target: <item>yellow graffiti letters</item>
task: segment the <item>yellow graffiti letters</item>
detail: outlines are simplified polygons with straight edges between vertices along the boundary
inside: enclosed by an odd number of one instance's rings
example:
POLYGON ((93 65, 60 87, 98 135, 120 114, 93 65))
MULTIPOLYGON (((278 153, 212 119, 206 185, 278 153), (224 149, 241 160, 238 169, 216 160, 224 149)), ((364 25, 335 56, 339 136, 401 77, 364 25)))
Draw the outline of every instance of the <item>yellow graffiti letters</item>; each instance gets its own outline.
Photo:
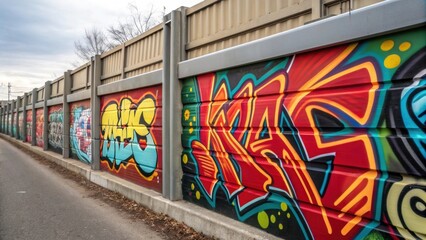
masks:
POLYGON ((132 100, 128 98, 122 98, 119 107, 115 101, 109 104, 104 108, 101 121, 104 139, 119 139, 122 141, 126 139, 129 140, 133 138, 133 134, 135 133, 140 136, 145 136, 149 134, 149 128, 154 120, 155 112, 155 103, 153 99, 146 96, 139 104, 132 102, 132 100))

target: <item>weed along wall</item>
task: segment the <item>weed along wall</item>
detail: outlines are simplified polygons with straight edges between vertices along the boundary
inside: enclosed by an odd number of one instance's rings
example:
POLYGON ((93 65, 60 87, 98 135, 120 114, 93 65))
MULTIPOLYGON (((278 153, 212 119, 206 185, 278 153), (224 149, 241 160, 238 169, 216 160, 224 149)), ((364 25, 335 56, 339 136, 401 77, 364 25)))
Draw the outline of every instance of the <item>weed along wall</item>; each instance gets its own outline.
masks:
POLYGON ((60 153, 62 153, 63 146, 63 142, 62 138, 63 136, 63 112, 62 105, 56 105, 48 108, 48 148, 53 151, 60 153))
POLYGON ((103 96, 101 99, 101 141, 100 145, 101 169, 105 170, 126 179, 155 190, 161 192, 162 186, 162 145, 161 118, 162 91, 161 86, 156 86, 103 96))
POLYGON ((426 34, 425 27, 413 30, 290 56, 255 64, 200 75, 183 80, 182 101, 184 105, 182 123, 183 128, 182 143, 183 194, 185 199, 217 211, 285 238, 309 239, 313 238, 330 239, 377 237, 391 235, 406 238, 422 238, 426 232, 419 221, 424 223, 426 154, 425 143, 426 77, 426 34))
POLYGON ((75 102, 70 104, 70 138, 71 156, 79 160, 88 164, 92 163, 91 150, 91 115, 90 100, 85 100, 83 101, 75 102))

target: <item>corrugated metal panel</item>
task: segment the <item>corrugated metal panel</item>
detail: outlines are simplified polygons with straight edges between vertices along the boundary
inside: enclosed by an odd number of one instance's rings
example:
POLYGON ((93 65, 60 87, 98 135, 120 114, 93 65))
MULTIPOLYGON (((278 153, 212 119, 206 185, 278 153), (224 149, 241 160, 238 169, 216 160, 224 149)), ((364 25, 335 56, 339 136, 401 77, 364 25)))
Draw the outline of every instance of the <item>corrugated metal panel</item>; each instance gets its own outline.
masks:
POLYGON ((384 0, 351 0, 353 1, 345 0, 325 0, 324 3, 324 14, 325 16, 336 15, 360 8, 377 3, 382 1, 384 0))
POLYGON ((101 59, 101 79, 104 80, 111 79, 117 76, 117 75, 121 75, 121 71, 123 63, 122 54, 123 56, 120 46, 111 51, 111 52, 106 53, 106 55, 102 54, 101 59))
POLYGON ((63 95, 64 85, 64 78, 63 78, 59 80, 58 83, 58 95, 63 95))
POLYGON ((121 79, 122 79, 121 76, 122 75, 117 75, 109 78, 103 79, 101 81, 101 85, 117 81, 121 79))
POLYGON ((43 101, 44 99, 44 87, 38 90, 37 91, 37 102, 43 101))
POLYGON ((64 77, 61 77, 55 80, 51 83, 51 92, 50 97, 53 98, 59 96, 63 94, 63 85, 60 85, 61 81, 63 82, 64 77))
POLYGON ((192 58, 257 39, 282 31, 302 25, 307 21, 311 20, 311 12, 312 2, 301 0, 267 0, 263 1, 255 0, 225 0, 221 1, 217 1, 203 9, 198 9, 194 12, 191 8, 187 10, 188 32, 188 43, 186 47, 188 54, 188 58, 192 58))
POLYGON ((78 89, 84 88, 86 87, 87 79, 87 68, 86 66, 75 72, 71 74, 71 91, 74 91, 78 89))
POLYGON ((159 25, 146 32, 132 42, 127 43, 126 50, 125 73, 130 72, 134 72, 138 69, 142 73, 147 71, 142 69, 151 69, 153 68, 147 66, 154 65, 158 65, 158 62, 162 61, 163 36, 162 25, 159 25))
MULTIPOLYGON (((212 0, 205 1, 187 10, 188 34, 188 40, 186 48, 189 59, 261 38, 300 26, 321 16, 327 16, 331 14, 338 14, 349 11, 349 0, 324 0, 324 7, 316 0, 212 0), (339 9, 342 4, 342 10, 339 9)), ((357 9, 383 0, 352 0, 352 9, 357 9)))
POLYGON ((50 97, 53 98, 51 97, 56 97, 58 93, 57 94, 58 90, 58 83, 59 82, 55 81, 51 83, 51 92, 50 97))
POLYGON ((163 64, 161 63, 163 62, 157 62, 157 63, 149 65, 145 67, 139 68, 139 69, 127 72, 126 73, 125 78, 136 76, 145 73, 150 72, 156 70, 161 69, 163 64))

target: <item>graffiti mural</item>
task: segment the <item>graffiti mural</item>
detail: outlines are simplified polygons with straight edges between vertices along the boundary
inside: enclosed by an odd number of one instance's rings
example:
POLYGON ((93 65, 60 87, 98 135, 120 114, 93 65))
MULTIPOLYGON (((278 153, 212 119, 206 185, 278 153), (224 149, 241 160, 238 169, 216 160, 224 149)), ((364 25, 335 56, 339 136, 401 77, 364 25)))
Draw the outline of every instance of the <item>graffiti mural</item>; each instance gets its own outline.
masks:
POLYGON ((26 121, 26 142, 27 142, 31 143, 32 139, 32 110, 28 110, 27 112, 26 121))
POLYGON ((303 239, 426 238, 425 222, 426 194, 426 29, 418 29, 392 35, 291 56, 281 59, 202 75, 184 80, 182 91, 183 110, 182 115, 183 135, 182 167, 183 171, 182 188, 185 199, 230 216, 281 237, 292 239, 303 239))
POLYGON ((119 176, 155 190, 161 192, 161 161, 162 157, 161 148, 161 86, 156 87, 134 90, 127 92, 101 97, 101 168, 119 176))
POLYGON ((92 162, 91 153, 91 117, 90 100, 88 100, 70 104, 71 113, 70 114, 70 138, 71 152, 71 156, 78 159, 83 162, 89 164, 92 162))
POLYGON ((20 140, 24 140, 24 130, 25 126, 24 125, 23 112, 19 112, 18 117, 18 127, 19 125, 18 137, 20 140))
POLYGON ((40 109, 36 109, 36 145, 40 147, 44 147, 43 135, 44 127, 44 121, 43 108, 38 108, 40 109))
POLYGON ((63 142, 62 138, 63 134, 63 112, 62 105, 56 105, 58 106, 53 106, 49 107, 48 112, 48 147, 49 149, 62 154, 63 142))

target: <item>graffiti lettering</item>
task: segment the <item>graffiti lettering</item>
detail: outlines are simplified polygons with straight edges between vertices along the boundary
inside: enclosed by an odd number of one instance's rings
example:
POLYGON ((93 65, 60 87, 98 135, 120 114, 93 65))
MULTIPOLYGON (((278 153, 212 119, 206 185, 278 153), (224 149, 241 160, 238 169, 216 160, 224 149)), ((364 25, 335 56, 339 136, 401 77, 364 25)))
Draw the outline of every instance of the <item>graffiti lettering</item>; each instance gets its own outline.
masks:
POLYGON ((71 138, 70 137, 71 143, 71 149, 77 156, 80 160, 87 163, 91 163, 92 159, 91 158, 91 110, 92 109, 88 108, 89 103, 88 102, 84 104, 74 104, 72 107, 71 119, 72 119, 70 132, 71 138))
POLYGON ((295 55, 281 59, 198 76, 184 81, 182 90, 183 112, 182 124, 184 128, 182 139, 184 150, 182 154, 183 190, 185 199, 213 208, 285 238, 312 239, 347 239, 371 237, 390 237, 424 238, 425 230, 418 223, 425 222, 426 131, 426 90, 426 61, 425 30, 418 29, 413 31, 351 44, 295 55), (395 174, 413 175, 416 180, 388 178, 390 170, 395 174))
POLYGON ((32 139, 32 110, 28 110, 27 112, 26 127, 27 133, 26 137, 26 141, 31 143, 32 139))
POLYGON ((44 145, 43 136, 44 126, 43 121, 44 123, 43 109, 37 109, 36 112, 36 145, 40 147, 43 147, 44 145))
POLYGON ((101 155, 103 159, 108 159, 113 166, 117 167, 121 164, 126 164, 129 159, 134 159, 141 173, 146 177, 152 176, 157 165, 157 151, 155 147, 155 143, 149 129, 155 117, 155 98, 151 95, 147 93, 139 102, 135 102, 131 99, 127 98, 122 98, 118 104, 114 101, 107 103, 103 111, 101 119, 102 127, 102 138, 101 155))
POLYGON ((60 151, 62 151, 62 147, 63 143, 62 138, 63 132, 63 112, 62 108, 58 107, 50 107, 49 110, 48 132, 48 141, 49 147, 53 148, 53 150, 60 151))

